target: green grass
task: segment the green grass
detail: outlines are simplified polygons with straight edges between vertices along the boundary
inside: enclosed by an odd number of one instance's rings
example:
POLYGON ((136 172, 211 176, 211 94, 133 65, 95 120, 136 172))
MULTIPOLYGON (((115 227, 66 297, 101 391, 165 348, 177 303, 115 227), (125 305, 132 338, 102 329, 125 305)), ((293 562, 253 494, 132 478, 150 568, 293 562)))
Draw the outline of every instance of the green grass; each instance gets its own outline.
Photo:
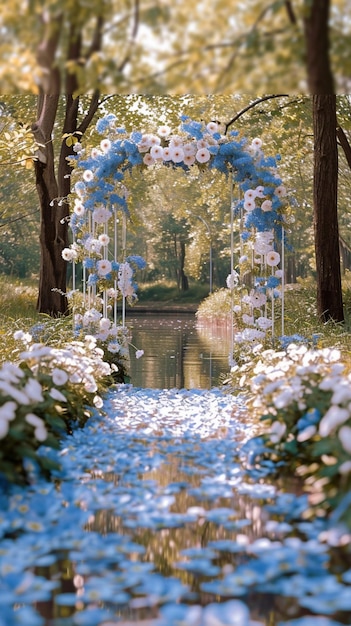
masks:
POLYGON ((203 299, 207 297, 209 293, 209 289, 208 285, 196 283, 191 283, 188 290, 184 291, 180 291, 177 287, 176 283, 170 281, 168 282, 160 282, 140 284, 137 292, 139 304, 143 304, 149 302, 163 304, 181 303, 190 304, 199 304, 203 299))

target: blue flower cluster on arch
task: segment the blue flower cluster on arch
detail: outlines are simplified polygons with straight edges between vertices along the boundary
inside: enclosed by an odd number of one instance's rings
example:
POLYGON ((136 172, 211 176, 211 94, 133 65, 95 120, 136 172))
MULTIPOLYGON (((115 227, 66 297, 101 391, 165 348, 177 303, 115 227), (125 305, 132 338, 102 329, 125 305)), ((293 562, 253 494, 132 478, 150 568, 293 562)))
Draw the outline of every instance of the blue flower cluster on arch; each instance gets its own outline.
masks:
POLYGON ((116 124, 116 116, 110 113, 97 121, 96 130, 101 136, 100 144, 89 152, 78 142, 74 147, 76 154, 72 159, 75 179, 70 225, 74 242, 62 252, 66 261, 83 262, 85 287, 91 293, 87 301, 94 302, 94 294, 98 291, 105 293, 104 318, 108 310, 108 298, 112 297, 115 310, 117 299, 133 301, 136 297, 136 286, 133 279, 134 269, 144 267, 146 262, 137 255, 117 261, 116 235, 117 213, 125 220, 129 217, 128 192, 125 185, 126 173, 151 167, 157 164, 181 169, 186 173, 194 168, 216 170, 226 175, 239 190, 239 198, 231 209, 240 222, 241 251, 237 264, 238 272, 232 270, 227 280, 228 289, 236 289, 241 274, 251 271, 253 279, 250 292, 244 295, 235 311, 245 329, 235 335, 238 342, 261 340, 274 323, 267 315, 267 302, 283 294, 279 289, 284 271, 278 267, 281 260, 277 247, 284 247, 286 243, 285 217, 284 212, 289 201, 287 191, 277 171, 277 166, 280 156, 268 157, 264 155, 261 138, 248 139, 239 137, 237 130, 223 135, 218 124, 195 121, 186 116, 181 116, 179 126, 174 133, 168 125, 161 125, 156 132, 144 133, 137 131, 129 132, 116 124))

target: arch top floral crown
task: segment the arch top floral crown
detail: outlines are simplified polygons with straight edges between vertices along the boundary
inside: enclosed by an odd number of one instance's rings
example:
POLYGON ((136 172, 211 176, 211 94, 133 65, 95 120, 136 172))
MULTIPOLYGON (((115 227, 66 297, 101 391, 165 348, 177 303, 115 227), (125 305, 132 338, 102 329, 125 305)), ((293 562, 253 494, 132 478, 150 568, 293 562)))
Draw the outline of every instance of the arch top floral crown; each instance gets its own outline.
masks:
POLYGON ((231 251, 231 271, 226 283, 229 289, 237 288, 240 278, 251 273, 250 291, 242 297, 240 308, 234 307, 234 313, 240 316, 240 327, 246 327, 236 334, 236 342, 261 340, 274 325, 274 299, 283 295, 284 268, 280 267, 286 238, 286 209, 289 204, 289 195, 277 171, 277 163, 281 157, 265 157, 261 139, 246 140, 236 130, 223 135, 217 122, 203 123, 183 116, 175 133, 166 125, 162 125, 154 132, 128 131, 116 124, 116 115, 109 113, 97 121, 96 130, 102 137, 98 145, 88 152, 77 140, 74 146, 74 184, 70 221, 73 243, 63 251, 63 257, 68 261, 82 264, 85 305, 88 309, 95 305, 96 293, 102 293, 102 318, 108 317, 109 308, 114 309, 116 325, 117 300, 122 300, 122 326, 125 326, 125 301, 136 299, 133 277, 135 268, 145 268, 145 261, 137 255, 126 256, 125 243, 126 222, 128 218, 128 192, 125 182, 125 173, 161 165, 181 169, 186 173, 194 168, 216 170, 229 176, 231 186, 236 185, 240 196, 231 206, 231 217, 238 219, 240 226, 240 252, 236 264, 233 259, 235 250, 231 251), (117 226, 123 231, 122 244, 118 245, 117 226))

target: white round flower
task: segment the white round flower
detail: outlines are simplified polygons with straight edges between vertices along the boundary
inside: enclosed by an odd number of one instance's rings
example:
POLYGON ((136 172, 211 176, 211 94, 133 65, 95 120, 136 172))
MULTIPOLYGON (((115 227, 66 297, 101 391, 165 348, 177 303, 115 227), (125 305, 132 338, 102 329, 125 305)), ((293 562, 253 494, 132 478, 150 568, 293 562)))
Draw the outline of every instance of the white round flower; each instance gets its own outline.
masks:
POLYGON ((105 317, 101 318, 99 323, 100 329, 104 331, 108 331, 110 329, 111 325, 111 320, 105 317))
POLYGON ((256 323, 258 327, 264 330, 266 330, 272 326, 272 320, 264 316, 261 316, 257 318, 256 323))
POLYGON ((197 145, 197 149, 200 150, 205 149, 203 148, 208 148, 208 143, 204 138, 197 140, 196 145, 197 145))
POLYGON ((266 264, 271 267, 273 267, 279 264, 280 260, 280 254, 277 252, 273 250, 271 251, 266 253, 266 264))
POLYGON ((83 172, 83 180, 87 182, 89 182, 93 180, 94 176, 93 172, 90 170, 88 169, 83 172))
POLYGON ((108 344, 107 349, 108 351, 114 354, 119 352, 121 347, 119 343, 116 341, 112 341, 108 344))
POLYGON ((299 433, 298 432, 297 438, 296 436, 297 441, 302 442, 306 441, 312 437, 314 436, 314 435, 317 431, 317 429, 315 425, 311 425, 309 426, 308 426, 299 433))
POLYGON ((99 276, 105 276, 111 272, 112 268, 111 262, 107 259, 103 259, 97 262, 97 269, 99 276))
POLYGON ((243 314, 242 316, 242 320, 244 324, 248 325, 252 325, 253 326, 255 322, 254 317, 247 314, 243 314))
POLYGON ((103 401, 101 397, 97 395, 95 397, 94 395, 93 402, 94 406, 99 409, 103 407, 103 401))
POLYGON ((106 153, 110 150, 111 146, 111 142, 109 139, 105 138, 100 143, 101 150, 105 153, 106 153))
POLYGON ((135 354, 136 358, 137 359, 141 358, 143 356, 144 352, 145 351, 140 349, 138 350, 137 350, 135 354))
POLYGON ((172 160, 172 152, 171 148, 167 147, 166 146, 163 150, 163 161, 167 162, 168 161, 172 160))
POLYGON ((44 424, 43 420, 36 415, 32 413, 29 413, 25 415, 25 418, 24 418, 27 423, 36 428, 38 427, 42 427, 45 425, 44 424))
POLYGON ((257 191, 252 189, 249 189, 245 191, 244 195, 244 199, 245 201, 250 200, 254 200, 257 196, 257 191))
POLYGON ((278 421, 276 421, 271 425, 271 430, 269 435, 272 443, 279 443, 281 440, 286 431, 286 424, 278 421))
POLYGON ((143 158, 143 163, 148 166, 151 166, 155 161, 151 155, 150 153, 146 153, 143 158))
POLYGON ((205 163, 209 161, 211 156, 211 155, 208 149, 206 148, 200 148, 196 153, 196 160, 200 163, 205 163))
POLYGON ((278 197, 284 197, 287 195, 287 191, 285 186, 281 185, 277 187, 274 192, 278 197))
POLYGON ((208 132, 211 134, 217 133, 218 131, 218 123, 212 121, 208 123, 206 127, 208 132))
POLYGON ((279 269, 280 270, 276 270, 274 274, 277 277, 275 278, 279 278, 279 279, 283 277, 283 270, 279 269))
POLYGON ((195 155, 187 154, 189 155, 184 155, 184 164, 190 166, 194 164, 195 162, 195 155))
POLYGON ((171 148, 171 160, 175 163, 179 163, 183 161, 184 159, 184 152, 182 148, 180 147, 173 147, 175 148, 171 148))
POLYGON ((197 147, 196 147, 195 143, 189 142, 187 144, 186 142, 183 146, 184 155, 195 155, 197 151, 197 147))
POLYGON ((163 125, 159 127, 157 131, 158 135, 163 138, 168 137, 171 132, 171 131, 170 127, 166 125, 163 125))
POLYGON ((148 139, 150 147, 155 146, 159 146, 161 142, 161 138, 156 135, 152 134, 150 135, 149 135, 148 139))
POLYGON ((255 308, 260 308, 265 305, 265 304, 267 300, 266 296, 264 293, 256 292, 251 292, 249 297, 248 299, 250 304, 255 308))
POLYGON ((150 154, 152 158, 156 160, 159 159, 159 160, 163 159, 163 150, 162 146, 158 145, 155 145, 151 147, 150 154))
POLYGON ((100 153, 101 155, 101 152, 97 149, 99 148, 94 147, 93 149, 92 147, 91 153, 91 157, 95 159, 100 153))
POLYGON ((21 330, 20 330, 13 332, 13 338, 17 341, 19 340, 24 342, 25 343, 30 343, 32 340, 32 335, 21 330))
POLYGON ((65 385, 68 379, 68 375, 67 372, 63 370, 58 368, 54 368, 51 375, 53 383, 58 386, 65 385))
POLYGON ((253 211, 256 207, 256 205, 254 199, 246 199, 244 203, 244 210, 248 211, 249 212, 253 211))
POLYGON ((262 211, 267 212, 271 211, 272 209, 272 202, 270 200, 266 200, 262 203, 261 207, 262 211))
POLYGON ((112 213, 106 208, 102 206, 95 209, 94 210, 92 216, 93 216, 93 220, 97 223, 106 223, 112 217, 112 213))
POLYGON ((260 186, 257 186, 255 191, 256 191, 257 196, 261 198, 264 197, 264 188, 261 184, 260 186))
POLYGON ((107 234, 103 233, 104 234, 99 235, 98 239, 100 243, 104 246, 108 246, 109 242, 110 242, 110 238, 107 234))
POLYGON ((242 264, 248 261, 248 257, 247 255, 243 255, 239 257, 239 264, 242 264))
POLYGON ((75 202, 74 208, 73 210, 75 214, 79 216, 83 216, 85 213, 85 208, 83 204, 80 200, 76 199, 75 202))
POLYGON ((262 141, 261 139, 256 137, 256 138, 253 139, 251 143, 251 147, 255 150, 259 150, 260 149, 262 145, 262 141))
POLYGON ((74 256, 72 249, 68 248, 64 248, 61 253, 62 258, 66 261, 70 262, 73 260, 74 256))
POLYGON ((239 274, 234 270, 232 270, 231 274, 228 275, 226 279, 226 282, 228 289, 233 289, 238 285, 239 279, 239 274))

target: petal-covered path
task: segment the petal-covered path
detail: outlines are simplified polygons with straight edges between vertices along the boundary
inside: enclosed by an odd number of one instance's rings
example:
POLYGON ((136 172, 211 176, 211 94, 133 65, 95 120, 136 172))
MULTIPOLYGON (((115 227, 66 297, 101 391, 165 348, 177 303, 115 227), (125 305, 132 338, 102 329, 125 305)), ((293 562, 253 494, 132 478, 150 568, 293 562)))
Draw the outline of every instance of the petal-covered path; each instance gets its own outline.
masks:
POLYGON ((0 496, 0 626, 106 626, 114 624, 151 624, 155 626, 235 626, 292 624, 302 626, 332 626, 351 623, 351 574, 349 553, 340 551, 336 529, 329 530, 325 522, 302 519, 307 503, 306 496, 283 492, 279 486, 270 484, 259 471, 245 472, 239 458, 241 446, 255 431, 240 400, 220 390, 168 390, 140 389, 121 384, 106 397, 103 415, 96 414, 83 429, 66 438, 59 454, 63 471, 52 484, 37 479, 30 488, 17 488, 13 494, 0 496))

